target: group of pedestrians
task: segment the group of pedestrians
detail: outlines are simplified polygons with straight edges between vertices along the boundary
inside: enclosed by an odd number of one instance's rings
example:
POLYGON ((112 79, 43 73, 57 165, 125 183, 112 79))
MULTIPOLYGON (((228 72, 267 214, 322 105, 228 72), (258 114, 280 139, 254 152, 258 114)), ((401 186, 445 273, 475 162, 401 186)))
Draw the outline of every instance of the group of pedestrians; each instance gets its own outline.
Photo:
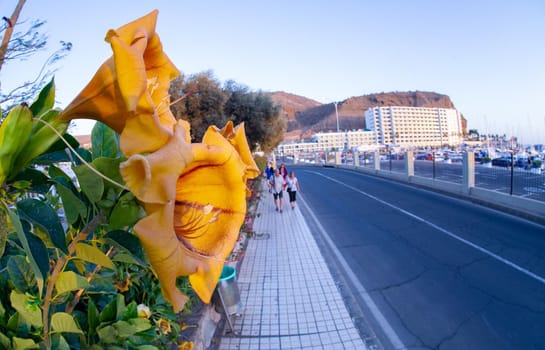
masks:
POLYGON ((274 168, 272 162, 270 162, 266 170, 266 174, 270 192, 272 193, 276 210, 281 213, 283 212, 283 192, 285 189, 288 194, 291 208, 295 209, 297 191, 300 189, 298 180, 295 176, 294 171, 289 172, 288 176, 288 171, 284 163, 281 164, 279 168, 274 168))

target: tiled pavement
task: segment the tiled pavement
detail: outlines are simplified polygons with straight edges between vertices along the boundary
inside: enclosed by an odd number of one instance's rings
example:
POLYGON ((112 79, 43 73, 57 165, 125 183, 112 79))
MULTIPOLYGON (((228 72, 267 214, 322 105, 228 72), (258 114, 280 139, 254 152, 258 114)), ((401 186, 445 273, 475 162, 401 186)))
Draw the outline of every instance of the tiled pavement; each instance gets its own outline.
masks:
POLYGON ((244 310, 241 316, 234 318, 234 333, 230 332, 227 324, 219 348, 223 350, 240 349, 367 349, 362 341, 316 243, 299 209, 292 210, 285 202, 283 213, 275 212, 272 196, 266 190, 262 195, 257 211, 259 215, 254 222, 255 237, 249 240, 245 256, 237 275, 238 285, 244 310))

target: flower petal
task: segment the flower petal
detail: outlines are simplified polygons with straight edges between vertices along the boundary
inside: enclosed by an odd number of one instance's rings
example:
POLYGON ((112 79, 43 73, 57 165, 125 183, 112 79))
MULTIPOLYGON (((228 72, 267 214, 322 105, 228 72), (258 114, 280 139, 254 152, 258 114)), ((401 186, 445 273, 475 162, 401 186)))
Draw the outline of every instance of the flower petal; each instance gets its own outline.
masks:
POLYGON ((193 288, 199 297, 205 302, 209 301, 220 276, 224 261, 230 254, 239 235, 239 231, 244 219, 246 211, 246 174, 247 166, 242 160, 238 152, 216 127, 210 127, 204 135, 202 144, 193 145, 194 160, 183 172, 178 181, 176 192, 176 203, 174 217, 174 228, 178 238, 188 250, 202 259, 205 268, 189 275, 189 279, 193 288))
POLYGON ((147 77, 143 54, 147 44, 147 37, 146 33, 140 32, 136 32, 134 37, 129 43, 125 43, 114 30, 110 30, 107 35, 106 39, 111 45, 113 51, 117 82, 122 93, 122 97, 125 103, 126 110, 129 112, 136 112, 138 107, 139 113, 153 113, 153 104, 149 95, 145 93, 147 89, 147 77))
POLYGON ((120 171, 125 181, 127 186, 136 197, 146 203, 167 203, 175 200, 176 192, 176 185, 178 178, 187 165, 193 160, 193 156, 190 145, 185 140, 186 131, 183 121, 175 126, 175 132, 168 143, 155 152, 145 156, 138 154, 132 156, 120 165, 120 171))
POLYGON ((153 152, 167 142, 172 134, 172 128, 176 121, 169 109, 170 98, 168 91, 171 80, 179 74, 178 70, 163 51, 160 39, 155 30, 158 11, 156 10, 117 29, 108 31, 106 39, 112 46, 113 56, 101 66, 90 82, 69 106, 57 117, 65 122, 77 118, 87 118, 101 121, 122 135, 121 140, 122 151, 127 157, 139 153, 153 152))

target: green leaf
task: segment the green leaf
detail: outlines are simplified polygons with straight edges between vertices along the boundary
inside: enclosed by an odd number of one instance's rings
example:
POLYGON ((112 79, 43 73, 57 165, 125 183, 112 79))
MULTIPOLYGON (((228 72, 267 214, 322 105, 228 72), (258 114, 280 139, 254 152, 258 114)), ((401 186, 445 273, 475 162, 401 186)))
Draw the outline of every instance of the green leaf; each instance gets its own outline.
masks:
POLYGON ((66 340, 61 334, 57 333, 56 334, 52 334, 51 348, 57 350, 70 350, 70 346, 66 340))
POLYGON ((158 350, 158 348, 154 346, 150 345, 140 345, 135 348, 138 350, 158 350))
POLYGON ((62 200, 63 206, 67 221, 72 226, 78 219, 79 216, 83 219, 86 218, 87 212, 87 208, 83 202, 77 196, 74 192, 65 186, 60 182, 55 180, 56 188, 60 195, 62 200))
POLYGON ((112 281, 112 276, 108 275, 103 277, 103 274, 98 274, 93 277, 91 286, 86 290, 89 294, 93 293, 94 294, 113 294, 118 293, 112 281))
POLYGON ((7 268, 10 280, 18 292, 23 293, 30 291, 35 284, 35 276, 30 266, 25 257, 19 255, 15 255, 10 257, 7 264, 7 268))
POLYGON ((27 329, 31 326, 27 324, 26 325, 23 318, 19 313, 15 312, 16 313, 12 313, 8 320, 7 325, 7 329, 11 330, 15 332, 16 332, 23 327, 27 328, 27 329))
POLYGON ((113 324, 113 325, 116 330, 119 337, 123 338, 127 338, 135 334, 137 330, 136 327, 125 321, 119 321, 113 324))
MULTIPOLYGON (((92 155, 90 151, 82 147, 80 147, 76 149, 77 152, 80 156, 82 158, 88 163, 91 163, 92 161, 92 155)), ((80 165, 84 163, 81 160, 81 159, 74 157, 74 161, 76 165, 80 165)))
MULTIPOLYGON (((115 181, 120 184, 124 184, 124 181, 119 171, 120 163, 124 161, 124 158, 111 158, 101 157, 93 160, 92 165, 96 169, 106 177, 115 181)), ((123 190, 119 186, 115 185, 108 181, 105 181, 104 185, 106 189, 113 188, 117 194, 123 190)))
POLYGON ((144 318, 134 318, 129 321, 129 322, 136 327, 136 329, 137 333, 145 331, 151 328, 152 327, 151 323, 148 319, 144 318))
POLYGON ((95 304, 92 299, 93 298, 89 298, 88 305, 87 315, 88 327, 88 333, 89 338, 93 337, 96 332, 96 329, 99 324, 99 317, 98 310, 95 304))
POLYGON ((55 101, 55 90, 54 77, 40 92, 37 99, 31 104, 30 109, 34 116, 39 116, 43 113, 53 108, 55 101))
POLYGON ((42 327, 42 314, 40 308, 30 308, 27 302, 27 296, 16 291, 12 289, 10 296, 10 301, 13 308, 23 317, 26 322, 35 327, 42 327))
POLYGON ((49 255, 45 244, 42 239, 32 233, 29 229, 30 229, 29 225, 23 225, 23 229, 29 245, 33 257, 44 279, 48 276, 49 270, 49 255))
POLYGON ((49 189, 50 185, 48 183, 49 178, 41 171, 35 169, 29 168, 25 168, 22 172, 18 173, 16 177, 13 180, 14 182, 19 181, 28 181, 31 183, 30 188, 31 191, 41 193, 46 193, 49 189))
POLYGON ((100 323, 114 321, 116 316, 116 312, 117 308, 116 303, 117 305, 117 300, 114 299, 103 309, 99 316, 99 319, 100 323))
POLYGON ((117 334, 117 333, 116 329, 112 326, 108 326, 100 328, 96 331, 101 341, 102 342, 108 344, 113 344, 118 343, 117 334))
POLYGON ((20 350, 37 349, 39 348, 37 344, 32 339, 24 338, 13 337, 12 341, 13 345, 13 350, 20 350))
POLYGON ((112 257, 112 261, 116 262, 129 264, 138 265, 142 267, 147 267, 148 265, 144 262, 131 254, 127 253, 117 253, 112 257))
POLYGON ((13 181, 11 185, 15 188, 19 190, 21 190, 29 188, 31 184, 31 182, 26 180, 21 180, 17 181, 13 181))
POLYGON ((138 318, 138 312, 137 305, 135 301, 132 301, 132 302, 128 304, 126 309, 121 319, 126 321, 134 318, 138 318))
POLYGON ((104 180, 100 177, 94 172, 85 164, 84 164, 73 169, 77 177, 82 190, 91 202, 95 203, 99 201, 102 197, 104 190, 104 180))
POLYGON ((83 243, 76 243, 76 257, 85 261, 93 263, 97 265, 100 265, 106 268, 115 269, 115 266, 109 257, 96 247, 83 243))
POLYGON ((11 344, 10 340, 7 336, 0 332, 0 348, 5 349, 9 349, 11 344))
POLYGON ((3 205, 0 205, 0 259, 4 254, 5 248, 7 240, 7 236, 9 231, 7 217, 8 217, 7 210, 3 205))
POLYGON ((56 212, 49 206, 43 202, 35 199, 25 199, 17 202, 17 208, 20 213, 35 225, 39 226, 40 228, 48 233, 54 245, 66 254, 68 254, 64 231, 56 212))
POLYGON ((88 288, 89 284, 86 279, 82 276, 75 273, 71 271, 66 271, 60 273, 58 278, 55 284, 56 290, 58 295, 71 291, 88 288))
POLYGON ((118 157, 119 153, 119 148, 118 143, 117 136, 116 132, 104 124, 100 122, 96 122, 92 130, 91 134, 92 150, 94 158, 105 157, 109 157, 114 158, 118 157))
MULTIPOLYGON (((19 153, 15 161, 14 166, 15 171, 18 172, 30 164, 36 158, 48 150, 51 145, 58 139, 57 133, 64 133, 69 123, 58 118, 50 121, 49 126, 51 127, 41 127, 36 124, 45 125, 37 120, 33 121, 32 133, 29 142, 25 148, 24 152, 19 153), (56 134, 53 130, 57 130, 56 134)), ((48 117, 59 113, 54 110, 49 110, 43 114, 43 117, 39 120, 44 120, 48 117)))
POLYGON ((51 327, 53 332, 64 332, 84 334, 82 331, 76 323, 72 315, 64 312, 57 312, 53 314, 51 321, 51 327))
POLYGON ((127 308, 125 304, 125 299, 123 294, 117 294, 117 300, 116 307, 117 305, 116 316, 116 320, 121 320, 127 308))
POLYGON ((74 150, 78 150, 80 146, 79 141, 73 136, 67 133, 63 134, 64 141, 60 138, 53 143, 45 152, 34 160, 34 163, 39 164, 51 164, 61 162, 71 162, 76 159, 76 157, 66 144, 66 141, 74 150))
POLYGON ((123 194, 114 207, 110 216, 110 228, 114 230, 117 229, 121 229, 125 227, 134 225, 138 221, 140 217, 140 206, 134 196, 131 192, 127 192, 123 194))
POLYGON ((49 168, 48 173, 51 179, 54 179, 61 178, 65 180, 67 184, 69 183, 71 184, 72 183, 72 179, 61 169, 53 165, 52 164, 49 168))
POLYGON ((30 262, 30 265, 35 276, 39 291, 40 295, 42 294, 44 283, 44 277, 41 273, 41 270, 36 261, 32 253, 32 250, 28 241, 27 240, 26 235, 24 231, 23 226, 18 216, 14 210, 6 208, 12 224, 17 234, 17 236, 22 245, 25 252, 30 262))
POLYGON ((0 319, 3 320, 4 320, 5 311, 6 311, 2 303, 0 301, 0 319))
POLYGON ((117 195, 115 190, 111 187, 109 187, 104 198, 97 202, 97 205, 106 212, 109 212, 110 210, 115 204, 117 200, 117 195))
POLYGON ((144 254, 143 249, 141 243, 139 239, 135 234, 122 230, 113 230, 104 235, 105 240, 110 244, 114 245, 114 246, 130 253, 142 260, 144 260, 144 254))

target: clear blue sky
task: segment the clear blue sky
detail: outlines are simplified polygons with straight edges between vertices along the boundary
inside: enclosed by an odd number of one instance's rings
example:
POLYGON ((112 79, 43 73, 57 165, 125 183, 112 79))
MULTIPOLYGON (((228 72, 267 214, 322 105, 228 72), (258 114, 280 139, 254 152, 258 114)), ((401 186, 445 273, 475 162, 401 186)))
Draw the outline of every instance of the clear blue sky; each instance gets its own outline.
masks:
MULTIPOLYGON (((20 19, 42 19, 47 21, 45 28, 52 50, 60 40, 73 42, 73 52, 60 63, 56 78, 59 107, 65 106, 86 84, 100 64, 112 54, 109 45, 102 40, 108 29, 118 27, 157 8, 159 12, 157 29, 167 54, 185 75, 212 69, 220 82, 232 79, 255 90, 272 91, 282 90, 326 103, 371 93, 395 91, 432 91, 449 95, 456 107, 468 120, 468 127, 486 132, 518 136, 525 143, 545 143, 545 0, 495 1, 462 0, 452 1, 423 0, 373 1, 360 0, 266 1, 130 1, 126 0, 60 1, 27 0, 20 19)), ((40 70, 39 56, 22 64, 7 64, 0 74, 2 88, 15 85, 40 70)), ((0 3, 1 15, 10 16, 17 0, 5 0, 0 3)))

